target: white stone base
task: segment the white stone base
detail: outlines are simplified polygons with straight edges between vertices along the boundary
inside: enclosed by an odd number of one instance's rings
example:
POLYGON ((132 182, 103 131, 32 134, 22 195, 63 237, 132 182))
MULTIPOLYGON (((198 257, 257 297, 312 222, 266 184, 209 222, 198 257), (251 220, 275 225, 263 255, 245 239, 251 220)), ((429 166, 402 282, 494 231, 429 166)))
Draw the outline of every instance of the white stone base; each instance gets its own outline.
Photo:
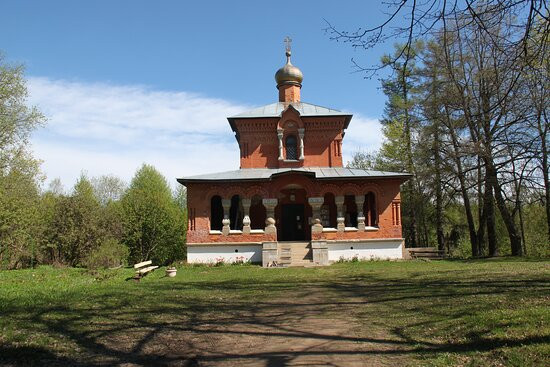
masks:
MULTIPOLYGON (((340 260, 351 260, 355 258, 360 260, 393 259, 403 259, 403 249, 404 243, 403 239, 376 239, 371 240, 327 241, 322 241, 326 246, 328 254, 328 262, 331 263, 340 260)), ((235 244, 227 243, 220 244, 212 243, 207 244, 188 244, 187 249, 187 259, 188 263, 197 264, 214 264, 218 262, 231 263, 241 260, 245 262, 258 263, 262 263, 263 247, 260 243, 235 244)))
POLYGON ((383 240, 341 241, 327 241, 328 253, 328 258, 329 262, 335 262, 341 259, 346 260, 351 260, 355 258, 362 260, 389 259, 403 259, 403 248, 404 244, 402 239, 389 239, 387 240, 383 240))
POLYGON ((187 262, 197 264, 213 264, 220 261, 226 263, 233 263, 242 259, 245 262, 258 263, 262 262, 262 244, 252 245, 240 245, 236 243, 235 245, 223 244, 225 245, 188 245, 187 250, 187 262))

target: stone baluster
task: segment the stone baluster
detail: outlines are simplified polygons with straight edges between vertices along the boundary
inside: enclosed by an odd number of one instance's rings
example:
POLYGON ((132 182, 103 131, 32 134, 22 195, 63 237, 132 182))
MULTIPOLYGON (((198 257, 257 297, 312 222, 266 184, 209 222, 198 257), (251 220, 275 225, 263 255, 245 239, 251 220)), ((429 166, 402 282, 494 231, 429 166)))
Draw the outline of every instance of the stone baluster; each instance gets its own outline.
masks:
POLYGON ((282 160, 284 159, 283 154, 283 140, 282 142, 283 136, 283 129, 277 129, 278 143, 279 155, 278 160, 282 160))
POLYGON ((231 199, 222 199, 222 205, 224 214, 224 218, 222 221, 222 235, 229 235, 230 231, 230 221, 229 216, 231 204, 231 199))
POLYGON ((251 221, 249 215, 250 215, 251 199, 249 198, 243 198, 241 201, 243 208, 244 212, 243 223, 243 231, 242 229, 243 234, 250 234, 251 228, 250 223, 251 225, 251 221))
POLYGON ((357 223, 357 227, 359 231, 365 231, 365 217, 363 212, 363 208, 365 199, 365 195, 357 195, 355 196, 355 200, 357 207, 358 212, 357 223))
POLYGON ((275 198, 267 198, 262 200, 263 205, 266 209, 266 215, 267 217, 266 222, 265 233, 268 234, 276 234, 276 228, 275 223, 276 225, 275 216, 275 207, 277 206, 278 200, 275 198))
POLYGON ((305 159, 304 150, 304 141, 305 129, 303 128, 299 128, 298 131, 300 142, 300 155, 299 160, 303 160, 305 159))
POLYGON ((345 220, 344 205, 345 197, 343 196, 336 196, 335 199, 335 203, 337 207, 337 231, 340 232, 344 232, 345 228, 345 220))
POLYGON ((308 198, 308 202, 312 208, 312 212, 313 216, 312 221, 312 233, 318 233, 323 231, 323 225, 322 227, 320 216, 321 218, 321 213, 320 209, 324 202, 324 198, 322 197, 310 197, 312 198, 308 198))

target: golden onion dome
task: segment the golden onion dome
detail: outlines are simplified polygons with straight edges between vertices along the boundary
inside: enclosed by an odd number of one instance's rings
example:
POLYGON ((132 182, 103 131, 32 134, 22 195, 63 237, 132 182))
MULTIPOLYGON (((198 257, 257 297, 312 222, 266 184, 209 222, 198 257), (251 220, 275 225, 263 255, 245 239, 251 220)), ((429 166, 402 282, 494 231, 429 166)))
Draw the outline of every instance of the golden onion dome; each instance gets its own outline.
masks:
POLYGON ((303 80, 303 75, 300 69, 293 65, 290 60, 291 54, 290 50, 287 50, 286 53, 287 59, 287 63, 281 68, 277 71, 275 75, 275 79, 277 83, 277 88, 282 85, 288 84, 292 84, 297 85, 301 87, 301 84, 303 80))

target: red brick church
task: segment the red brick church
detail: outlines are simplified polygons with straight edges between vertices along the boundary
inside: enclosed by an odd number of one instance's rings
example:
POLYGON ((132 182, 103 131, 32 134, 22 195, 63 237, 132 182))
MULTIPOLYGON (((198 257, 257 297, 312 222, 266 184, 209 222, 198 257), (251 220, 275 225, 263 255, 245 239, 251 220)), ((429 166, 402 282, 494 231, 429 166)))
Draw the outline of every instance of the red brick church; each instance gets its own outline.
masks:
POLYGON ((204 263, 246 261, 261 263, 265 266, 314 265, 325 265, 340 259, 402 258, 404 250, 400 211, 400 185, 409 178, 410 174, 344 168, 342 157, 342 140, 353 115, 301 101, 300 95, 303 78, 302 72, 291 63, 290 47, 286 49, 287 63, 275 73, 279 97, 279 101, 227 118, 240 147, 240 169, 232 171, 179 178, 179 182, 187 187, 189 222, 187 237, 187 258, 189 263, 204 263))

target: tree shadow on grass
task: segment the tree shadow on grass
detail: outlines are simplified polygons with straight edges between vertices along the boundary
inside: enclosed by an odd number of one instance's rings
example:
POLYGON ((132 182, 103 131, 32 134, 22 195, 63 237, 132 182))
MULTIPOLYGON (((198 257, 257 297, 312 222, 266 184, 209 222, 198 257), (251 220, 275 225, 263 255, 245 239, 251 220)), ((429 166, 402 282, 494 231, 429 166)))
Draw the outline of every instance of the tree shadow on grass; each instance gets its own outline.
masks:
POLYGON ((44 366, 46 361, 49 361, 59 365, 72 366, 84 366, 86 365, 72 358, 62 357, 43 347, 17 346, 12 346, 0 344, 0 365, 5 366, 44 366))
MULTIPOLYGON (((223 281, 172 282, 161 279, 128 287, 124 291, 114 289, 95 294, 78 293, 54 304, 14 305, 3 310, 2 317, 8 317, 11 325, 27 336, 43 335, 66 345, 33 347, 8 342, 0 346, 0 365, 16 365, 23 360, 29 365, 70 365, 81 366, 102 364, 159 365, 177 365, 190 366, 206 364, 285 366, 305 361, 322 361, 326 365, 348 365, 350 361, 360 363, 370 356, 407 359, 422 354, 485 352, 504 347, 520 347, 550 343, 549 337, 532 335, 516 338, 492 338, 479 333, 468 333, 465 340, 454 342, 436 342, 406 331, 418 327, 431 328, 446 318, 459 319, 470 312, 480 312, 466 307, 433 311, 434 320, 408 321, 401 327, 384 327, 385 320, 368 313, 382 308, 390 315, 405 303, 413 305, 424 304, 430 299, 445 303, 460 297, 476 297, 502 294, 527 296, 532 291, 548 291, 549 281, 545 279, 452 281, 448 280, 390 280, 370 274, 349 279, 342 277, 327 280, 319 279, 304 284, 301 279, 279 281, 235 279, 223 281), (378 333, 371 335, 353 328, 372 321, 378 322, 378 333)), ((413 307, 411 312, 427 312, 413 307)))

